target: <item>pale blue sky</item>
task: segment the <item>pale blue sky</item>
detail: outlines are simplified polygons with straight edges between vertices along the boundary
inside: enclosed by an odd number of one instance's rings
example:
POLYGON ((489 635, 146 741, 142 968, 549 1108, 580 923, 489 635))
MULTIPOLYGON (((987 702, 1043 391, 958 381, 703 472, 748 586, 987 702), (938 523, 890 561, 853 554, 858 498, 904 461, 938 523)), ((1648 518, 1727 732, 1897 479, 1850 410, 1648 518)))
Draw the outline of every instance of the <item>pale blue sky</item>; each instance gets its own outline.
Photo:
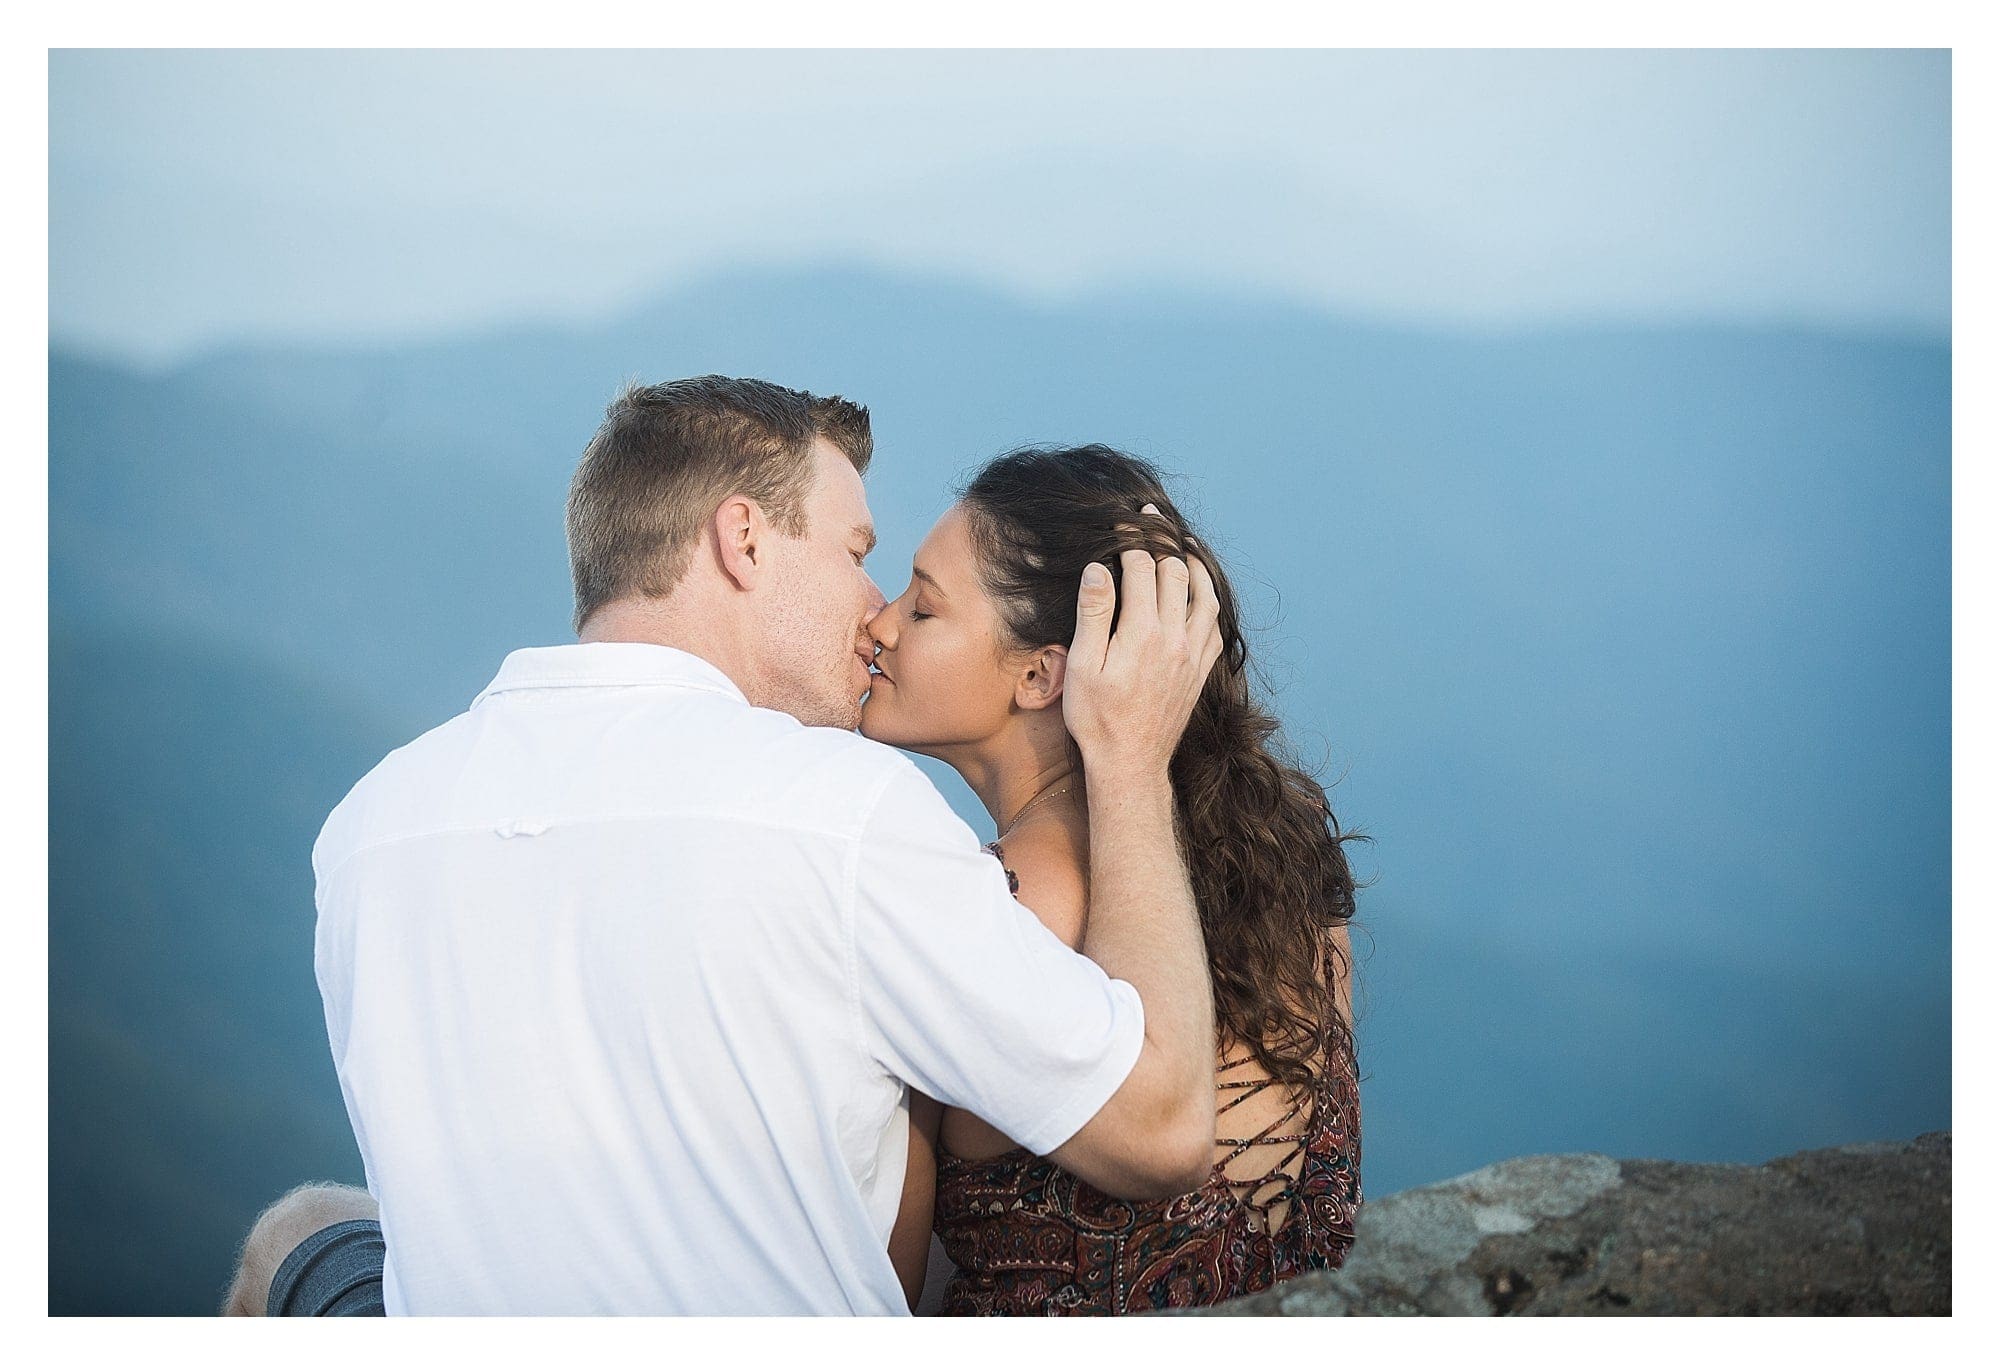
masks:
POLYGON ((1576 321, 1773 321, 1946 336, 1950 325, 1950 59, 1944 52, 1531 52, 389 53, 385 52, 55 52, 50 67, 50 324, 57 343, 156 364, 245 339, 380 341, 525 320, 587 321, 634 306, 692 276, 765 264, 846 261, 977 281, 1038 298, 1136 286, 1279 298, 1426 326, 1502 327, 1576 321))

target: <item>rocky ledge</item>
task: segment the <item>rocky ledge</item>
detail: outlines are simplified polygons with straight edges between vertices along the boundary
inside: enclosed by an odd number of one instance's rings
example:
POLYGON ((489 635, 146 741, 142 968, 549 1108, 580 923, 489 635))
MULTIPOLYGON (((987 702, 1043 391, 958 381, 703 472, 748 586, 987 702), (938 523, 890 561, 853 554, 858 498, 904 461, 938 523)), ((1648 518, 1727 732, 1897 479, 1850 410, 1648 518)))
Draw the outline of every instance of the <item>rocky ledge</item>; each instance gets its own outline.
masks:
POLYGON ((1935 1131, 1907 1141, 1862 1144, 1794 1153, 1759 1166, 1614 1159, 1596 1154, 1535 1156, 1504 1161, 1440 1183, 1399 1192, 1365 1204, 1357 1222, 1355 1247, 1341 1270, 1303 1276, 1267 1292, 1201 1312, 1230 1315, 1943 1315, 1951 1313, 1951 1135, 1935 1131))

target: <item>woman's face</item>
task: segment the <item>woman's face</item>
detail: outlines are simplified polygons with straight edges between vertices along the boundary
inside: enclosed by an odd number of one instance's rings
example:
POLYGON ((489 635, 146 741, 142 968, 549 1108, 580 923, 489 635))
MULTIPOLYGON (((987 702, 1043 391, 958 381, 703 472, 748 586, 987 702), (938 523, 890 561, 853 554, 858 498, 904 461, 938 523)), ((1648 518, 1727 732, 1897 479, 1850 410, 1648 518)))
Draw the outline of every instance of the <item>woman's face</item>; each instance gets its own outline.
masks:
POLYGON ((989 738, 1009 720, 1016 685, 997 609, 981 585, 967 515, 957 503, 934 526, 916 552, 909 586, 878 613, 867 629, 881 649, 875 660, 883 675, 875 679, 862 712, 861 733, 869 738, 916 752, 936 755, 989 738))

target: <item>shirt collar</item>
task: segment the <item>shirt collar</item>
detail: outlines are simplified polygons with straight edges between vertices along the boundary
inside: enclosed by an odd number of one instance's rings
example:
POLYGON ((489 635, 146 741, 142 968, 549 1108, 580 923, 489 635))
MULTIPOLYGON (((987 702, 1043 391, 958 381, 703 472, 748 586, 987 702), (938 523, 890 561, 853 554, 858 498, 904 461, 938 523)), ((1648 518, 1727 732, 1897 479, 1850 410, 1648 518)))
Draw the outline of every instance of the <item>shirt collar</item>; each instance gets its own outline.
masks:
POLYGON ((747 704, 747 698, 728 676, 704 658, 670 646, 632 642, 598 642, 518 649, 508 654, 494 680, 474 698, 473 707, 499 692, 569 687, 669 686, 716 693, 747 704))

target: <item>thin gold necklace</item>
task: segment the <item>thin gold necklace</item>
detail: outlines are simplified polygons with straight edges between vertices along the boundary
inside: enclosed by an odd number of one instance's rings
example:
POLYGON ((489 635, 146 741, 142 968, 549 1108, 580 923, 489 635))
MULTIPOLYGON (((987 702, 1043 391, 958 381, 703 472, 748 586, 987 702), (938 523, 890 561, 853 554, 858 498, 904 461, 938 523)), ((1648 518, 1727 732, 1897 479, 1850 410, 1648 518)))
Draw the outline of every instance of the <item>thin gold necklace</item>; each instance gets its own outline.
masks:
POLYGON ((1066 774, 1056 780, 1065 784, 1061 786, 1052 786, 1039 792, 1025 803, 996 838, 996 842, 1003 840, 1009 835, 1029 809, 1048 797, 1068 791, 1067 780, 1072 774, 1066 774))

